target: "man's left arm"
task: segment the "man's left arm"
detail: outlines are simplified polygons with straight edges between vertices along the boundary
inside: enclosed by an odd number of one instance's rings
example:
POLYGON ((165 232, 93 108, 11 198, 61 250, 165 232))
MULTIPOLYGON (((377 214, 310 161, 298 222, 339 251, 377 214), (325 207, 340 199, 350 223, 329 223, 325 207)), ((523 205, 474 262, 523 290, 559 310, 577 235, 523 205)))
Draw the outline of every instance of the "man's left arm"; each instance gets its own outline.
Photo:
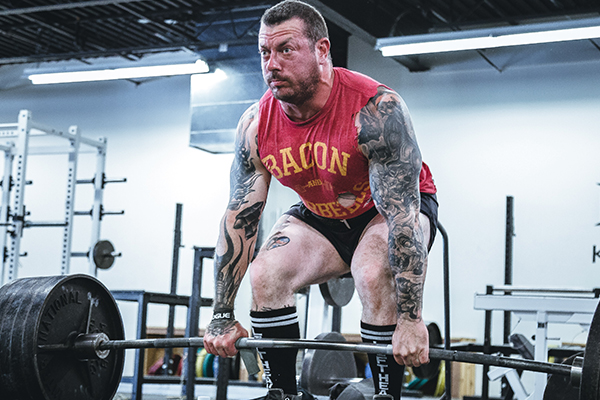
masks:
POLYGON ((398 94, 384 87, 380 87, 377 93, 361 111, 357 118, 358 138, 359 146, 369 161, 369 171, 372 196, 379 212, 386 220, 389 230, 389 262, 396 285, 398 320, 393 340, 394 355, 397 363, 411 366, 418 366, 429 361, 428 334, 422 316, 423 285, 425 280, 427 251, 419 221, 420 200, 419 185, 419 177, 422 161, 412 124, 406 105, 398 94))

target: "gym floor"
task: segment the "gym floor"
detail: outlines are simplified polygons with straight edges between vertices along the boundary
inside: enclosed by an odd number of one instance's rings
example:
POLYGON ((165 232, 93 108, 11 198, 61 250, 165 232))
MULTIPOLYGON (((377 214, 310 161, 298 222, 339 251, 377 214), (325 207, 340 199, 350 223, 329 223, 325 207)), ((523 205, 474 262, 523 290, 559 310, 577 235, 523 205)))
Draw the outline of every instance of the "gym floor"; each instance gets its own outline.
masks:
MULTIPOLYGON (((185 400, 185 396, 181 396, 181 386, 177 385, 149 385, 144 387, 143 400, 185 400)), ((227 394, 228 400, 246 400, 259 398, 266 394, 266 389, 262 388, 235 386, 229 386, 227 394)), ((197 385, 195 391, 196 396, 198 400, 214 400, 216 396, 216 386, 208 385, 197 385)), ((131 399, 131 385, 123 384, 119 388, 117 395, 114 398, 114 400, 127 400, 131 399)), ((319 400, 329 400, 329 396, 314 396, 319 400)), ((433 397, 419 397, 423 400, 433 400, 433 397)))
MULTIPOLYGON (((143 400, 185 400, 185 396, 181 396, 181 386, 177 385, 148 385, 143 387, 143 400)), ((235 386, 228 386, 227 396, 228 400, 245 400, 259 398, 266 395, 266 388, 235 386)), ((216 397, 216 386, 212 385, 197 385, 195 391, 196 398, 199 400, 214 400, 216 397)), ((122 384, 113 400, 127 400, 131 399, 131 385, 122 384)), ((327 396, 317 396, 317 400, 328 400, 327 396)))

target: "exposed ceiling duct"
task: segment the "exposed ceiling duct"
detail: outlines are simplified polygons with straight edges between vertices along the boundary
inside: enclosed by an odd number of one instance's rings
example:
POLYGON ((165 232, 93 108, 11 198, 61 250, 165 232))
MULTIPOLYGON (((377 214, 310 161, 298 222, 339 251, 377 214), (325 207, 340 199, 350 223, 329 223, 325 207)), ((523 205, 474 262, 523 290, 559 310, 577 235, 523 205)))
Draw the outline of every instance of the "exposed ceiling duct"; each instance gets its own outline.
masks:
MULTIPOLYGON (((274 1, 242 0, 91 0, 87 1, 7 0, 0 5, 0 66, 4 65, 69 60, 85 60, 115 56, 134 61, 156 53, 185 51, 202 55, 206 59, 238 59, 254 56, 260 16, 274 1)), ((374 47, 376 40, 381 38, 499 28, 600 16, 600 6, 597 1, 586 0, 306 0, 321 10, 329 23, 333 41, 342 41, 352 34, 374 47)), ((426 56, 395 57, 412 71, 426 70, 436 65, 454 62, 456 56, 438 56, 434 58, 426 56)), ((494 57, 498 52, 473 49, 469 56, 485 60, 498 69, 494 57)), ((585 45, 595 47, 600 57, 600 43, 590 39, 585 45)))

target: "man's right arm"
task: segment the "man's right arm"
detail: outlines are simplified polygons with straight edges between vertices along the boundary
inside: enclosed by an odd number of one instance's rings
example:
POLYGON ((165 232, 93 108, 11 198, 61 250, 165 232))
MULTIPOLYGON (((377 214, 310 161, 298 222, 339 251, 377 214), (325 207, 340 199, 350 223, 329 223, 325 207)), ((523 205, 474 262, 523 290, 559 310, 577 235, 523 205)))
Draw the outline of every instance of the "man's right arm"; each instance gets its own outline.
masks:
POLYGON ((247 336, 246 332, 233 317, 234 304, 239 287, 254 253, 260 217, 266 201, 271 176, 261 163, 257 146, 258 103, 248 109, 241 118, 236 131, 235 153, 230 176, 230 200, 221 223, 219 237, 216 249, 214 277, 215 278, 214 317, 206 331, 205 342, 208 351, 214 354, 231 356, 236 352, 233 345, 238 337, 247 336))

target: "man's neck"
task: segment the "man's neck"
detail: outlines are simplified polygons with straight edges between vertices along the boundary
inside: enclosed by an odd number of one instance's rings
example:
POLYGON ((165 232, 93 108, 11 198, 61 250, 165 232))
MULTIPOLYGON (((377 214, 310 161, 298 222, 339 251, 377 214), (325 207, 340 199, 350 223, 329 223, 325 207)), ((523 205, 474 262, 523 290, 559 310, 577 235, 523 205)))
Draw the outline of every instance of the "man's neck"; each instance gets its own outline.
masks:
POLYGON ((281 101, 280 103, 285 113, 292 121, 299 122, 307 120, 317 114, 326 104, 332 91, 334 79, 334 71, 332 66, 328 65, 322 72, 315 95, 301 105, 292 104, 281 101))

